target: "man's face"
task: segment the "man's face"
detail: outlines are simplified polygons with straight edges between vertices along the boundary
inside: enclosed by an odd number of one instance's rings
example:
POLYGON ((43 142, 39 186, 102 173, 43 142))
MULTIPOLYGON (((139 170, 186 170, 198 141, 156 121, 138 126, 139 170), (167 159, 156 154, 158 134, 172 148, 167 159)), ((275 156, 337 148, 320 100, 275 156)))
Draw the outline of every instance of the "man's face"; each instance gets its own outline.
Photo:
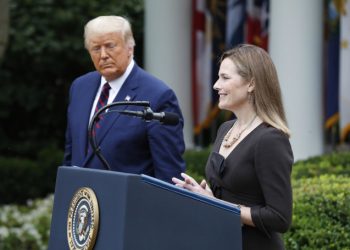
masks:
POLYGON ((126 44, 123 38, 120 33, 108 33, 103 35, 98 34, 91 37, 88 44, 88 50, 94 65, 97 71, 98 71, 105 77, 107 81, 113 80, 121 76, 125 71, 133 55, 133 47, 126 44))

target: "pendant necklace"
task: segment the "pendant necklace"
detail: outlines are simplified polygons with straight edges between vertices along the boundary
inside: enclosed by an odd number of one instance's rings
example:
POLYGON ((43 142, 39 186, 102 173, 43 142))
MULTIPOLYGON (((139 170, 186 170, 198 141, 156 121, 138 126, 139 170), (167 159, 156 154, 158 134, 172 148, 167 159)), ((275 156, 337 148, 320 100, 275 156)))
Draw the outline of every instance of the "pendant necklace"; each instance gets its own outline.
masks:
POLYGON ((256 114, 253 118, 246 127, 245 127, 239 132, 235 135, 233 135, 232 139, 229 141, 231 135, 233 130, 237 123, 237 121, 236 121, 228 132, 225 136, 223 142, 223 146, 226 148, 230 148, 234 143, 238 141, 242 133, 249 127, 250 127, 255 120, 257 116, 256 114))

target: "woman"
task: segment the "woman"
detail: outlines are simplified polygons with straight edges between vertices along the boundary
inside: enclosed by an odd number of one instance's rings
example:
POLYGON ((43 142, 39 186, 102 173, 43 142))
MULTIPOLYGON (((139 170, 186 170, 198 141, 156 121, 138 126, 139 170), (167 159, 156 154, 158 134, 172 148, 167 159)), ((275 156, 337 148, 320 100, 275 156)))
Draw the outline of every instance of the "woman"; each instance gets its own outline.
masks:
POLYGON ((241 45, 222 54, 219 72, 219 77, 214 86, 219 95, 219 108, 234 112, 235 120, 225 122, 219 128, 213 148, 206 165, 206 176, 211 188, 204 180, 199 184, 191 177, 183 173, 184 181, 173 177, 173 181, 176 185, 195 192, 214 197, 236 204, 240 207, 242 227, 243 249, 284 249, 281 233, 287 231, 291 223, 292 211, 292 193, 290 176, 293 162, 293 155, 289 141, 290 132, 287 126, 276 69, 269 55, 261 48, 251 45, 241 45))

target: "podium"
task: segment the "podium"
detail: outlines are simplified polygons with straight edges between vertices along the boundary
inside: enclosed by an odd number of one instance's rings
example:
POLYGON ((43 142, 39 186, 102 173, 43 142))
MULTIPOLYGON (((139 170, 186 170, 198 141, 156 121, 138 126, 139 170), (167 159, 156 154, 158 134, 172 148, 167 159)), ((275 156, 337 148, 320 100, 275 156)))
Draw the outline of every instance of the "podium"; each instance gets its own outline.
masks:
POLYGON ((57 174, 49 243, 49 250, 82 249, 111 250, 192 250, 201 249, 240 250, 242 246, 240 215, 240 210, 231 204, 199 195, 146 175, 138 175, 109 171, 61 166, 57 174), (73 214, 78 210, 84 210, 89 204, 76 193, 80 191, 88 195, 87 201, 91 198, 89 193, 81 189, 86 188, 94 193, 96 202, 90 210, 91 214, 95 213, 95 217, 89 219, 91 224, 87 228, 95 232, 91 239, 95 243, 87 247, 79 244, 80 238, 76 238, 78 247, 71 246, 75 238, 71 230, 83 231, 78 219, 84 216, 73 214), (71 206, 78 203, 79 208, 71 206))

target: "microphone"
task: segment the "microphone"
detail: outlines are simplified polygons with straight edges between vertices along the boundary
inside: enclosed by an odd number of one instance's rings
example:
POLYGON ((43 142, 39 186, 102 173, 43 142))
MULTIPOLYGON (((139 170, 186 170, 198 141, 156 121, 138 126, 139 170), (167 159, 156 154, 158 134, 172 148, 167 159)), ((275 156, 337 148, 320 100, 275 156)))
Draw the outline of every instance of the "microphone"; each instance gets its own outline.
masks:
POLYGON ((149 107, 142 111, 141 111, 119 110, 118 112, 125 115, 134 116, 139 117, 146 121, 156 120, 160 122, 165 125, 177 125, 179 122, 179 118, 177 114, 169 112, 153 112, 149 107))

